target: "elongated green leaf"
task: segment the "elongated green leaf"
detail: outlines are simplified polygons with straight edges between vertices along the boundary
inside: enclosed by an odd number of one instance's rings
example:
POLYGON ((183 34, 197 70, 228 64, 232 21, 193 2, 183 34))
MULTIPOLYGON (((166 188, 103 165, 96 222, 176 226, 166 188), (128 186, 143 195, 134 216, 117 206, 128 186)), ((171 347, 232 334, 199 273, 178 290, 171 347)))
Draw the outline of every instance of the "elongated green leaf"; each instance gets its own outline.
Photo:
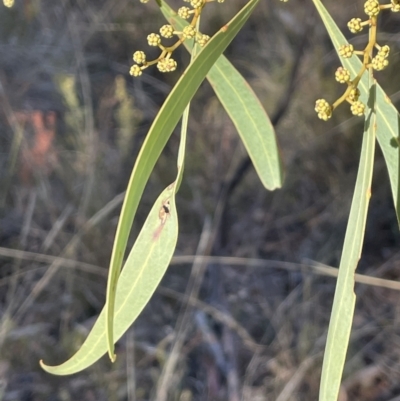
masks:
MULTIPOLYGON (((400 184, 399 180, 400 166, 400 149, 399 145, 400 119, 399 113, 381 87, 377 84, 376 97, 377 130, 376 135, 385 160, 389 175, 391 187, 398 223, 400 224, 400 184)), ((313 0, 314 3, 323 21, 337 52, 339 46, 347 43, 347 41, 320 0, 313 0)), ((341 58, 342 65, 349 70, 354 78, 360 70, 362 63, 356 55, 348 59, 341 58)), ((359 85, 361 92, 361 100, 365 103, 368 93, 368 82, 367 73, 365 73, 359 85)))
MULTIPOLYGON (((174 253, 178 234, 178 222, 175 204, 175 197, 183 176, 189 104, 183 114, 180 144, 177 163, 177 176, 175 182, 163 191, 150 212, 138 238, 133 247, 121 273, 116 289, 114 337, 118 340, 138 316, 150 299, 164 275, 174 253)), ((59 366, 51 367, 41 363, 42 367, 51 374, 64 375, 75 373, 89 366, 101 357, 108 348, 108 342, 106 330, 106 312, 105 306, 96 323, 82 347, 70 360, 59 366)))
POLYGON ((369 201, 371 194, 371 188, 374 156, 375 150, 377 120, 376 109, 376 83, 373 79, 372 72, 369 70, 365 77, 368 92, 367 105, 367 117, 365 122, 362 148, 357 178, 345 238, 336 287, 323 363, 320 388, 319 401, 337 401, 339 394, 341 380, 347 352, 353 319, 356 297, 354 290, 355 280, 355 273, 361 254, 366 224, 369 201))
POLYGON ((275 134, 274 128, 269 118, 255 94, 244 79, 224 57, 212 69, 209 74, 209 81, 214 90, 234 124, 240 136, 257 173, 264 186, 269 190, 273 190, 282 186, 284 177, 283 170, 275 134))
MULTIPOLYGON (((49 372, 61 375, 72 374, 89 366, 103 355, 108 350, 112 360, 114 356, 114 337, 119 338, 133 321, 148 301, 153 291, 148 288, 155 288, 164 273, 172 254, 168 256, 167 252, 173 252, 176 240, 177 226, 177 218, 171 218, 168 224, 173 233, 168 233, 168 240, 174 239, 171 243, 164 239, 168 219, 160 228, 161 234, 155 234, 154 227, 155 222, 160 225, 159 213, 163 213, 164 203, 160 205, 160 199, 148 217, 149 225, 143 228, 126 263, 129 269, 120 270, 129 234, 139 201, 151 172, 161 152, 187 105, 211 67, 239 31, 257 4, 259 0, 251 0, 237 15, 214 36, 184 73, 163 105, 149 132, 136 161, 129 183, 118 226, 111 260, 107 291, 107 303, 96 324, 81 348, 73 357, 63 364, 55 367, 50 367, 41 362, 42 367, 49 372), (153 271, 152 264, 153 260, 160 265, 161 261, 167 261, 153 278, 143 273, 153 271), (130 279, 133 270, 135 274, 134 285, 130 279), (150 243, 152 248, 148 248, 149 237, 157 244, 150 243), (139 301, 132 306, 133 299, 137 296, 139 301), (152 285, 146 283, 151 279, 152 285), (144 287, 148 289, 141 292, 144 287), (138 242, 141 237, 143 242, 138 242)), ((170 197, 171 214, 176 215, 174 198, 170 197)), ((178 166, 178 171, 184 166, 178 166)))
POLYGON ((152 125, 140 152, 131 176, 118 225, 111 258, 107 290, 107 300, 106 305, 109 352, 111 359, 113 359, 113 348, 114 342, 112 334, 114 303, 116 287, 129 234, 139 201, 151 172, 160 154, 183 112, 184 109, 194 95, 201 83, 212 66, 236 35, 253 11, 259 0, 251 0, 239 13, 212 38, 208 44, 199 54, 194 61, 186 70, 166 100, 152 125))
MULTIPOLYGON (((170 185, 159 197, 152 208, 120 275, 117 286, 114 331, 114 336, 117 341, 126 331, 142 310, 149 300, 164 274, 173 255, 176 244, 178 232, 178 224, 174 193, 176 185, 170 185)), ((58 375, 67 375, 81 371, 95 362, 107 352, 106 323, 106 310, 104 307, 95 324, 81 348, 66 362, 57 366, 48 366, 41 361, 42 368, 50 373, 58 375)))
POLYGON ((164 103, 151 127, 137 159, 131 176, 118 225, 111 258, 107 288, 107 299, 106 306, 109 353, 112 360, 114 341, 112 334, 114 305, 116 286, 133 220, 137 207, 145 186, 157 160, 167 141, 182 115, 184 109, 194 95, 212 66, 236 35, 253 11, 259 0, 251 0, 236 16, 215 35, 186 70, 164 103))
MULTIPOLYGON (((235 126, 243 142, 263 185, 270 190, 282 187, 283 179, 283 171, 274 129, 268 116, 254 92, 243 77, 229 61, 222 55, 208 73, 207 78, 235 126)), ((181 31, 188 24, 177 16, 164 0, 161 10, 166 18, 177 30, 181 31)), ((191 52, 191 46, 186 43, 186 48, 191 52)))
MULTIPOLYGON (((365 124, 363 141, 357 178, 347 227, 336 287, 323 363, 319 401, 337 401, 344 364, 348 346, 353 318, 356 297, 354 292, 355 278, 355 271, 361 254, 364 237, 369 201, 371 194, 371 186, 375 145, 376 115, 374 110, 370 110, 365 124)), ((375 103, 375 85, 370 92, 370 105, 375 103)))

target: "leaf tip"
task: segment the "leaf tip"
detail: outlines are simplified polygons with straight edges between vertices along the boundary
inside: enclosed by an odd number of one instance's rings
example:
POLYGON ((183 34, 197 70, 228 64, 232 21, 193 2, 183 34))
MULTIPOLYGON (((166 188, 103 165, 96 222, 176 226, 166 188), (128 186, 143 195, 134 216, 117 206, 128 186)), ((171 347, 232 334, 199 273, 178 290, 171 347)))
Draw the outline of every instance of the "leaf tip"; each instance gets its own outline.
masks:
POLYGON ((42 359, 39 362, 40 367, 45 371, 49 373, 50 373, 50 369, 48 368, 52 368, 50 366, 46 365, 42 359))

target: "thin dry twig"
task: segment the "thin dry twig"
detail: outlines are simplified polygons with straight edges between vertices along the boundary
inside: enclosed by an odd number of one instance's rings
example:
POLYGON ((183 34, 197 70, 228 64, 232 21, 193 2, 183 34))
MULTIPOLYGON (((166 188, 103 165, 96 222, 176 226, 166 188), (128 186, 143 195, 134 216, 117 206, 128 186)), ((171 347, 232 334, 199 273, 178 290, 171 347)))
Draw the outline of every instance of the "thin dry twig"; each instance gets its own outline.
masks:
POLYGON ((310 369, 312 365, 315 360, 315 356, 311 356, 302 361, 302 362, 296 371, 291 378, 286 384, 281 392, 275 401, 287 401, 291 399, 291 397, 299 386, 306 373, 310 369))
MULTIPOLYGON (((181 349, 189 326, 188 323, 191 313, 190 304, 186 303, 183 307, 183 309, 179 316, 176 326, 176 336, 170 353, 166 361, 157 384, 156 393, 153 399, 159 401, 166 401, 169 389, 173 383, 173 373, 177 364, 181 349)), ((206 269, 206 263, 200 256, 210 251, 212 246, 214 236, 211 227, 210 219, 206 219, 203 228, 199 243, 197 249, 197 257, 195 256, 193 260, 193 266, 185 294, 186 298, 197 298, 202 280, 206 269)))
POLYGON ((127 397, 128 401, 136 401, 136 383, 135 360, 135 350, 134 331, 132 327, 127 333, 126 352, 126 361, 127 383, 127 397))
MULTIPOLYGON (((99 223, 121 203, 124 197, 124 193, 118 195, 108 203, 90 219, 86 222, 80 231, 69 241, 61 255, 64 256, 72 254, 79 243, 82 236, 99 223)), ((64 258, 57 258, 51 264, 41 279, 36 283, 31 292, 25 299, 24 301, 15 313, 14 318, 16 319, 24 313, 31 306, 34 301, 48 285, 50 281, 62 265, 61 260, 64 258)))
MULTIPOLYGON (((246 267, 271 268, 282 269, 292 271, 296 271, 303 270, 307 272, 325 276, 337 277, 338 273, 338 269, 318 262, 312 261, 308 263, 298 263, 274 260, 252 258, 232 257, 210 256, 202 256, 206 263, 233 265, 246 267)), ((355 280, 357 283, 386 288, 398 291, 400 290, 400 283, 392 280, 378 278, 356 273, 355 276, 355 280)), ((171 264, 183 264, 192 263, 194 256, 192 255, 186 255, 182 256, 176 256, 172 259, 171 264)))
POLYGON ((224 324, 232 330, 236 332, 237 334, 242 340, 247 348, 253 352, 258 352, 265 347, 261 345, 257 344, 251 336, 244 327, 239 324, 231 315, 216 308, 196 298, 187 296, 171 289, 163 287, 159 287, 157 291, 161 294, 165 296, 177 299, 182 302, 186 302, 199 309, 203 310, 207 314, 213 317, 217 321, 224 324))

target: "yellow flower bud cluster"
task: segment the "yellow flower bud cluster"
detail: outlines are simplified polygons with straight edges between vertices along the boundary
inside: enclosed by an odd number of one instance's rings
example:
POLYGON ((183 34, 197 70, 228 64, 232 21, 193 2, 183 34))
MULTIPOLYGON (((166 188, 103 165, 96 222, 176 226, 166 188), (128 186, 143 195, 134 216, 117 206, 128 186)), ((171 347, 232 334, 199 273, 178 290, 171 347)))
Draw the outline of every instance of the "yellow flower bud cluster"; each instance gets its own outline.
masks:
POLYGON ((348 27, 351 33, 355 34, 360 32, 362 31, 364 26, 369 24, 369 21, 367 21, 361 22, 363 21, 359 18, 352 18, 348 23, 348 27))
POLYGON ((353 115, 357 116, 361 116, 363 115, 365 110, 365 106, 361 101, 357 100, 358 101, 354 101, 351 105, 351 111, 353 115))
POLYGON ((3 0, 3 3, 5 7, 10 8, 14 5, 14 0, 3 0))
POLYGON ((400 0, 391 0, 391 10, 394 12, 400 12, 400 0))
POLYGON ((364 115, 365 109, 365 105, 359 100, 360 94, 358 87, 361 78, 367 69, 379 71, 384 69, 389 63, 388 58, 390 50, 389 46, 379 46, 376 40, 377 34, 378 17, 381 11, 386 10, 390 10, 393 12, 400 12, 400 0, 390 0, 390 4, 383 4, 378 0, 366 0, 364 4, 364 10, 369 18, 363 22, 361 18, 352 18, 347 25, 351 33, 355 34, 361 32, 364 27, 368 26, 370 31, 368 43, 364 49, 359 51, 355 50, 352 44, 347 43, 339 46, 338 51, 340 57, 345 58, 349 58, 354 55, 361 56, 362 62, 362 67, 356 76, 352 79, 349 71, 343 67, 339 67, 335 73, 335 79, 340 83, 348 85, 343 94, 333 104, 329 104, 325 99, 321 99, 317 100, 315 108, 319 118, 326 121, 332 116, 332 113, 341 103, 346 102, 350 103, 350 109, 353 115, 360 116, 364 115))
POLYGON ((389 46, 385 45, 378 50, 378 52, 375 57, 372 58, 371 64, 373 69, 379 71, 384 69, 389 63, 387 59, 387 58, 389 54, 390 50, 389 46))
POLYGON ((202 47, 204 47, 206 45, 210 38, 208 35, 197 32, 195 39, 198 44, 202 47))
POLYGON ((343 57, 344 58, 349 58, 353 55, 354 49, 353 45, 349 44, 347 44, 339 47, 339 55, 343 57))
POLYGON ((367 0, 364 4, 364 10, 366 14, 370 17, 375 17, 379 14, 380 10, 380 5, 378 0, 367 0))
MULTIPOLYGON (((182 32, 176 31, 173 26, 168 24, 164 25, 160 28, 159 33, 150 33, 147 37, 148 46, 158 47, 162 53, 154 60, 147 60, 146 55, 143 51, 139 50, 133 53, 133 60, 135 63, 130 69, 130 74, 135 77, 142 75, 142 71, 148 67, 155 64, 160 72, 170 72, 175 71, 177 67, 177 62, 171 56, 175 49, 181 45, 185 40, 194 39, 201 47, 205 46, 210 39, 210 37, 196 30, 196 25, 202 11, 206 4, 215 0, 182 0, 190 4, 191 8, 186 6, 179 8, 177 15, 183 19, 190 20, 189 25, 185 26, 182 32), (174 36, 178 38, 174 44, 167 46, 162 43, 163 39, 172 39, 174 36)), ((147 3, 149 0, 139 0, 143 3, 147 3)), ((225 0, 216 0, 221 4, 225 0)), ((10 0, 2 0, 5 2, 10 0)))
POLYGON ((164 58, 160 60, 159 60, 157 64, 157 68, 158 68, 160 72, 171 72, 175 70, 177 66, 177 65, 176 61, 171 58, 164 58))
POLYGON ((346 69, 342 67, 338 67, 338 68, 335 73, 335 78, 338 82, 343 84, 349 82, 350 80, 350 72, 346 69))
POLYGON ((316 102, 315 106, 315 110, 318 114, 318 117, 323 120, 326 121, 331 117, 332 113, 332 106, 324 99, 318 99, 316 102))

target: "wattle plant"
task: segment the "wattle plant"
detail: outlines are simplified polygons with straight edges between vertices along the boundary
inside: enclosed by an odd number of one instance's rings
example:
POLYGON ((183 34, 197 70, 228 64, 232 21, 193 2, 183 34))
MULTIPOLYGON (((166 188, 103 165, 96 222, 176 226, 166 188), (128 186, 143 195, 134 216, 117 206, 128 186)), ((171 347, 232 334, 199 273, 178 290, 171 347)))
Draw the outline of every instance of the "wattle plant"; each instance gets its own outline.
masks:
MULTIPOLYGON (((178 65, 171 55, 182 43, 192 55, 191 61, 162 106, 149 131, 134 166, 128 186, 115 237, 110 264, 105 305, 89 335, 79 350, 66 362, 53 367, 40 361, 43 370, 56 375, 69 375, 83 370, 108 353, 111 360, 115 361, 114 344, 128 329, 149 301, 166 271, 174 252, 178 235, 178 216, 175 200, 183 175, 185 158, 186 129, 189 116, 189 103, 206 77, 234 124, 265 189, 274 190, 283 185, 282 164, 273 127, 260 102, 246 81, 222 54, 254 11, 260 0, 250 0, 237 15, 210 38, 198 29, 203 8, 213 6, 209 0, 192 0, 175 13, 166 2, 160 0, 158 4, 168 23, 160 28, 159 33, 150 33, 147 37, 148 44, 160 50, 159 57, 149 61, 143 49, 133 52, 134 65, 130 69, 130 74, 137 79, 153 64, 162 72, 173 72, 178 65), (123 262, 134 217, 145 186, 163 149, 182 116, 181 142, 178 155, 176 179, 161 193, 155 202, 127 259, 123 262), (175 42, 167 47, 163 40, 174 38, 175 42)), ((336 81, 347 86, 343 93, 333 104, 324 99, 317 100, 315 109, 320 119, 327 120, 341 103, 349 103, 352 114, 365 119, 359 168, 343 246, 323 363, 319 401, 337 401, 353 319, 356 296, 354 292, 355 272, 362 250, 369 203, 376 141, 380 146, 387 167, 397 221, 400 221, 399 158, 399 113, 374 78, 374 71, 381 71, 388 65, 390 49, 387 45, 377 43, 378 19, 383 11, 400 12, 400 0, 392 0, 386 3, 374 0, 364 2, 365 20, 356 16, 349 21, 348 28, 355 35, 368 27, 370 39, 363 50, 356 50, 345 38, 320 0, 312 0, 324 24, 342 64, 335 72, 336 81)), ((12 7, 14 0, 3 0, 5 6, 12 7)))

